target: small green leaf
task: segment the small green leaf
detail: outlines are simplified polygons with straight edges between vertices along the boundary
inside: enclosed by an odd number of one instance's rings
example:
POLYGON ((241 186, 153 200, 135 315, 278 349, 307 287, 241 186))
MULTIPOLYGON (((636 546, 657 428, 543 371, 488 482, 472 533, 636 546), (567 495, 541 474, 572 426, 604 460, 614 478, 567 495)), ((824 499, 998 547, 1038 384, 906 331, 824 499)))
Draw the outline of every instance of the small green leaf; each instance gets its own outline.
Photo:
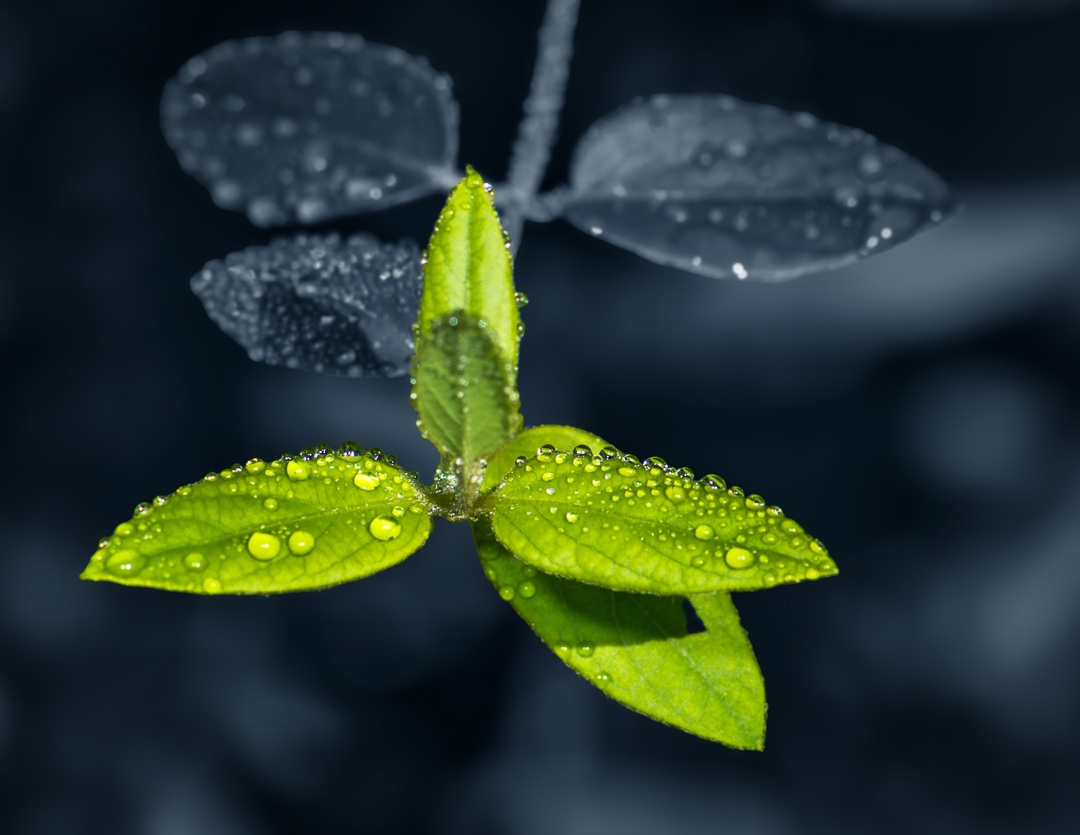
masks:
POLYGON ((423 545, 432 525, 421 488, 387 456, 349 444, 335 455, 325 450, 268 463, 257 460, 217 473, 137 508, 133 519, 118 526, 113 536, 104 541, 81 576, 86 579, 196 593, 262 594, 323 588, 368 576, 398 563, 423 545))
POLYGON ((491 195, 483 179, 469 166, 467 175, 451 192, 437 222, 425 256, 423 289, 418 320, 421 337, 429 332, 431 322, 461 309, 486 323, 490 329, 492 340, 504 358, 510 362, 514 373, 510 378, 513 384, 517 368, 520 319, 514 293, 511 258, 491 195))
POLYGON ((474 538, 488 578, 536 633, 569 666, 609 696, 643 714, 696 735, 737 748, 762 749, 766 708, 763 682, 757 662, 728 593, 694 596, 693 604, 707 631, 689 636, 680 598, 613 591, 541 573, 514 558, 496 541, 487 521, 473 522, 474 538))
POLYGON ((418 413, 421 433, 435 444, 443 455, 462 459, 466 466, 505 445, 520 425, 517 390, 508 382, 512 371, 494 345, 490 328, 470 315, 460 311, 432 322, 428 333, 420 337, 413 363, 414 387, 412 401, 418 413))
POLYGON ((691 594, 764 588, 837 574, 837 568, 822 545, 776 507, 768 508, 759 496, 745 497, 739 488, 725 489, 723 480, 711 475, 698 482, 685 470, 674 472, 656 458, 641 464, 631 456, 609 458, 560 452, 532 458, 513 469, 494 496, 493 529, 500 542, 519 558, 543 571, 609 588, 661 594, 691 594))
POLYGON ((487 492, 498 486, 503 479, 513 468, 518 457, 528 458, 536 456, 540 447, 546 444, 552 445, 558 449, 573 449, 580 445, 591 447, 592 453, 597 453, 608 444, 596 435, 574 427, 557 425, 542 425, 524 430, 511 442, 502 447, 495 455, 489 457, 484 476, 481 492, 487 492))

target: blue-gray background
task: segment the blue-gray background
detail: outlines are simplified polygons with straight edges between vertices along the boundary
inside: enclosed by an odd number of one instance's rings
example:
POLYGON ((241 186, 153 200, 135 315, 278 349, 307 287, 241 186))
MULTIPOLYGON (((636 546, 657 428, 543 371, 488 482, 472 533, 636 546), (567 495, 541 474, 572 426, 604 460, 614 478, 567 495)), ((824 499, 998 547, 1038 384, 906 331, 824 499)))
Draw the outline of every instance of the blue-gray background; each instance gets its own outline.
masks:
MULTIPOLYGON (((841 271, 774 286, 722 283, 654 266, 559 223, 526 226, 517 279, 530 298, 520 380, 526 421, 579 424, 630 451, 721 475, 781 505, 828 544, 843 573, 824 582, 735 596, 766 676, 771 713, 765 753, 734 752, 658 725, 607 700, 551 656, 482 578, 465 529, 438 522, 429 545, 401 566, 338 590, 265 599, 205 599, 77 581, 95 543, 140 502, 235 462, 348 439, 382 447, 429 474, 435 457, 415 433, 405 381, 333 379, 254 364, 207 319, 186 282, 205 261, 272 237, 213 205, 204 189, 181 171, 157 128, 160 88, 186 58, 222 40, 295 28, 351 31, 423 55, 452 76, 463 113, 462 156, 493 181, 502 178, 532 66, 541 1, 403 0, 396 2, 4 2, 0 7, 0 422, 4 440, 0 544, 0 830, 17 835, 261 835, 265 833, 589 833, 1062 833, 1080 830, 1075 788, 1080 774, 1080 436, 1076 380, 1080 361, 1080 3, 976 0, 907 4, 882 0, 584 0, 563 130, 548 183, 564 179, 572 144, 591 122, 638 94, 721 91, 861 127, 923 160, 962 191, 966 213, 898 250, 841 271)), ((441 202, 433 199, 331 227, 425 238, 441 202)))

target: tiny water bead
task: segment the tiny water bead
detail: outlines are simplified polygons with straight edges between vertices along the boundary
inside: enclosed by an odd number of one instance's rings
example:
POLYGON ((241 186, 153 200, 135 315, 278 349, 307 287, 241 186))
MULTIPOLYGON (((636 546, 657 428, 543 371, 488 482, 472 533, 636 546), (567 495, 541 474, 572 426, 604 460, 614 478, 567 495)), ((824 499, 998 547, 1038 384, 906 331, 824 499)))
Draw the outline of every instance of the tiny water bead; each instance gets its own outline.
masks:
POLYGON ((209 594, 221 593, 222 588, 220 581, 214 578, 207 578, 204 580, 203 587, 204 591, 209 594))
POLYGON ((274 511, 278 509, 279 505, 278 501, 273 498, 268 498, 263 501, 263 506, 266 510, 270 511, 274 511))
POLYGON ((726 552, 723 559, 729 568, 737 570, 747 568, 753 565, 755 558, 751 552, 743 548, 733 547, 726 552))
POLYGON ((579 656, 587 658, 592 656, 595 651, 595 647, 593 643, 589 641, 584 641, 577 644, 576 651, 579 656))
POLYGON ((281 547, 281 542, 276 536, 262 532, 256 532, 251 535, 247 543, 247 549, 251 556, 259 560, 270 560, 274 558, 279 554, 281 547))
POLYGON ((287 542, 289 550, 293 555, 300 556, 310 553, 315 547, 316 542, 314 535, 302 530, 298 530, 290 535, 287 542))
POLYGON ((138 575, 147 563, 143 556, 132 550, 125 549, 117 552, 108 557, 105 564, 106 570, 115 575, 121 577, 138 575))
POLYGON ((379 485, 379 480, 377 477, 363 473, 358 473, 353 480, 354 484, 359 488, 368 491, 374 491, 379 485))
POLYGON ((372 520, 369 526, 369 531, 374 538, 380 541, 389 541, 398 537, 402 532, 402 526, 396 519, 391 516, 379 516, 372 520))
POLYGON ((572 512, 568 512, 565 514, 565 518, 568 523, 574 523, 579 519, 578 515, 572 512))
POLYGON ((503 600, 508 601, 512 600, 515 596, 515 589, 511 586, 501 586, 498 591, 499 595, 503 600))
POLYGON ((536 585, 533 583, 528 581, 524 581, 519 584, 517 591, 522 597, 528 599, 534 597, 537 591, 536 585))
POLYGON ((196 552, 192 552, 185 556, 183 563, 187 570, 200 571, 206 567, 208 562, 206 558, 203 554, 196 552))

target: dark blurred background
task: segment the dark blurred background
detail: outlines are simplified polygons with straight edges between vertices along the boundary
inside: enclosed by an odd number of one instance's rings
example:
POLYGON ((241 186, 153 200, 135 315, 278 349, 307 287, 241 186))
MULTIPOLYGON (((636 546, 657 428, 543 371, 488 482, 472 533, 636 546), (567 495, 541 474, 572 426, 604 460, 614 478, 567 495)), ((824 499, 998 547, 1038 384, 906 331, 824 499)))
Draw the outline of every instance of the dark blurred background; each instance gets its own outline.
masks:
MULTIPOLYGON (((406 381, 329 378, 255 364, 208 320, 187 282, 205 261, 273 237, 212 204, 207 191, 182 171, 158 131, 161 86, 188 57, 226 39, 297 29, 342 30, 401 47, 451 74, 462 110, 461 160, 501 180, 531 72, 542 1, 176 2, 2 0, 0 21, 0 427, 4 442, 0 537, 0 831, 17 835, 261 835, 265 833, 589 833, 1063 833, 1080 831, 1080 605, 1080 335, 1080 2, 837 0, 584 0, 563 126, 547 184, 564 181, 573 144, 592 122, 638 94, 720 91, 858 126, 922 159, 963 193, 965 213, 899 249, 842 270, 781 285, 727 284, 655 266, 559 223, 526 226, 517 283, 530 296, 520 378, 526 422, 579 424, 625 449, 721 475, 779 504, 826 542, 842 569, 839 578, 735 597, 765 673, 771 712, 765 753, 736 752, 651 722, 608 700, 550 655, 482 577, 465 528, 438 522, 429 545, 398 568, 335 590, 270 598, 199 598, 77 580, 96 543, 139 502, 250 456, 269 458, 316 442, 377 444, 430 475, 436 457, 414 431, 406 381)), ((426 239, 441 201, 436 198, 324 228, 426 239)))

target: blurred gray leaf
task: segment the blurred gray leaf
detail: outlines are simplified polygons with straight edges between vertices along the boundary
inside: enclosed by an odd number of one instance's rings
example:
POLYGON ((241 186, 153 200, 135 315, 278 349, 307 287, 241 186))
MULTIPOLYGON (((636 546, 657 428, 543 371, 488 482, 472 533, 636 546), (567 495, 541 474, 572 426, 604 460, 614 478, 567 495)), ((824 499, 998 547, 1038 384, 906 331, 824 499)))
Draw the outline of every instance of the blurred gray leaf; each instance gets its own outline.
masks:
POLYGON ((841 266, 892 247, 955 213, 959 203, 950 187, 918 161, 856 129, 720 95, 661 96, 631 104, 598 121, 577 145, 571 167, 571 192, 563 215, 578 228, 658 263, 713 277, 774 281, 841 266))
POLYGON ((451 186, 457 179, 453 171, 457 155, 458 111, 448 76, 435 72, 426 61, 395 48, 366 42, 359 34, 286 32, 280 35, 224 42, 189 60, 165 87, 161 107, 164 136, 185 170, 207 186, 217 206, 245 212, 252 223, 262 227, 292 223, 314 223, 336 217, 384 209, 451 186))
POLYGON ((246 349, 253 360, 332 375, 396 377, 406 373, 414 347, 411 330, 417 316, 422 284, 419 252, 415 243, 381 244, 370 235, 356 235, 343 242, 335 233, 327 236, 302 235, 289 239, 277 239, 267 246, 254 246, 210 262, 190 281, 211 319, 246 349))

